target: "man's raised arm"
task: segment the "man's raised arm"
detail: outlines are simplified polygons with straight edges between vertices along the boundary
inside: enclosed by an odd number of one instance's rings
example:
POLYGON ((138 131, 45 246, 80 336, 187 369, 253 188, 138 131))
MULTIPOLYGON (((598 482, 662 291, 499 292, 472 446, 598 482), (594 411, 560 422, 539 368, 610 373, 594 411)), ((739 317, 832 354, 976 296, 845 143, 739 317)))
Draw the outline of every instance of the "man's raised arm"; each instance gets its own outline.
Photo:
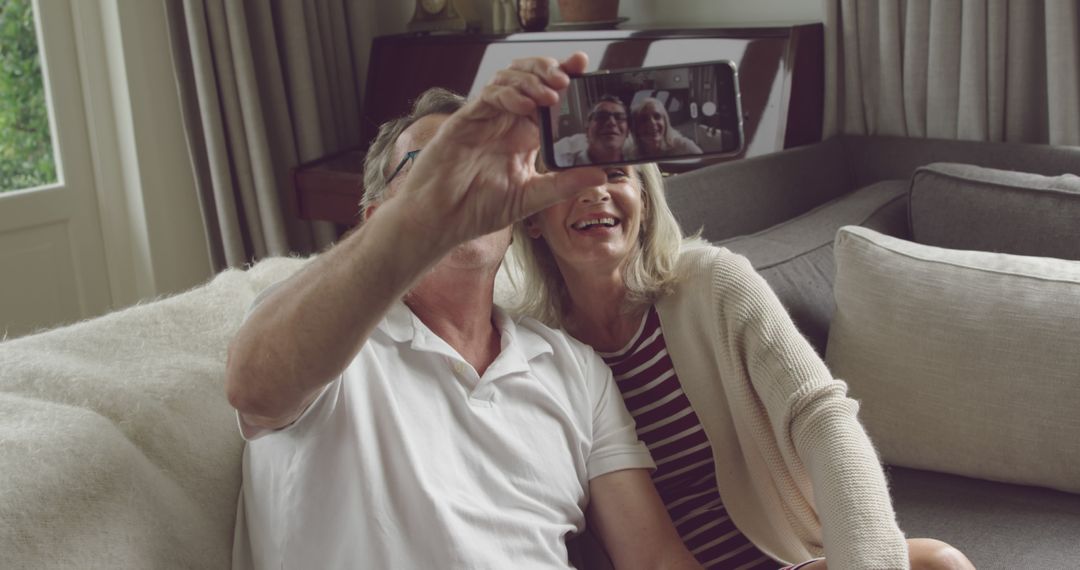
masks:
POLYGON ((274 430, 289 424, 301 414, 325 385, 341 374, 394 302, 406 292, 416 278, 441 258, 445 248, 423 235, 405 235, 392 199, 359 230, 342 242, 321 255, 296 275, 284 282, 257 306, 241 327, 229 347, 226 381, 227 398, 249 425, 274 430))
POLYGON ((537 107, 556 104, 559 90, 569 86, 569 74, 582 73, 587 63, 586 55, 578 53, 561 62, 548 58, 523 59, 498 73, 479 95, 449 116, 422 148, 403 181, 398 179, 391 196, 377 203, 378 213, 369 216, 362 228, 273 291, 249 316, 230 345, 226 379, 227 398, 249 425, 270 429, 286 426, 297 418, 325 386, 345 370, 393 303, 402 297, 416 280, 455 246, 506 227, 520 219, 574 194, 582 187, 603 183, 607 175, 596 167, 541 174, 534 168, 539 146, 537 107))

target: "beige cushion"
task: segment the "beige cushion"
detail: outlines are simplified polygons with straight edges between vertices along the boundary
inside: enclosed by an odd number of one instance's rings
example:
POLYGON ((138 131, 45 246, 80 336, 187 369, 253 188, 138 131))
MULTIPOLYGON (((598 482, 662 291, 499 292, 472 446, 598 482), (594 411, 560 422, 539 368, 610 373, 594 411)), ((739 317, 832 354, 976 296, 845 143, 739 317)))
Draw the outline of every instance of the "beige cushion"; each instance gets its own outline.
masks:
POLYGON ((973 251, 948 250, 909 242, 850 225, 840 230, 835 243, 836 269, 835 291, 837 310, 831 326, 826 359, 835 375, 849 382, 852 395, 862 403, 861 419, 887 463, 1007 482, 1037 485, 1080 493, 1080 287, 1080 262, 973 251))

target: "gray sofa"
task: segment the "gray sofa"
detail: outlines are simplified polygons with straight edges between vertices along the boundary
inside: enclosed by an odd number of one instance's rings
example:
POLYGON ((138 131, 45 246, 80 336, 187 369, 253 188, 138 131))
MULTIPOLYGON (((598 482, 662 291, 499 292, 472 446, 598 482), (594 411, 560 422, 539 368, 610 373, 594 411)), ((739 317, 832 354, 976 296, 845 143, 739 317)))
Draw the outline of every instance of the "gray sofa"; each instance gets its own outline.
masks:
MULTIPOLYGON (((1080 180, 1066 173, 1080 173, 1080 148, 877 137, 841 136, 815 145, 748 160, 721 164, 670 178, 667 185, 669 200, 683 228, 748 257, 777 293, 802 332, 835 369, 841 356, 830 351, 830 328, 837 303, 833 288, 837 275, 833 242, 842 226, 857 225, 912 242, 952 240, 932 245, 961 250, 985 250, 1032 256, 1035 263, 1057 263, 1049 258, 1080 259, 1080 180), (1050 192, 998 185, 997 191, 960 192, 954 188, 939 189, 921 177, 948 177, 955 171, 967 174, 962 166, 925 166, 943 161, 1053 176, 1050 192), (918 190, 931 197, 915 203, 908 197, 918 190)), ((1057 431, 1056 426, 1075 428, 1073 414, 1051 419, 1033 436, 1043 447, 1060 451, 1056 465, 1046 467, 999 464, 980 470, 963 451, 952 450, 930 461, 920 457, 933 455, 933 440, 921 440, 919 449, 905 448, 903 430, 924 428, 893 422, 888 434, 880 431, 882 408, 907 406, 894 386, 890 400, 873 407, 864 402, 862 418, 873 438, 889 441, 878 449, 887 463, 891 489, 900 523, 908 536, 929 536, 945 540, 964 550, 978 568, 1067 568, 1080 562, 1080 468, 1074 431, 1057 431), (1044 481, 1072 492, 1004 481, 1044 481), (969 476, 986 471, 989 478, 969 476)), ((1063 384, 1073 399, 1080 389, 1080 367, 1063 353, 1042 360, 1059 367, 1056 390, 1063 384)), ((848 380, 854 398, 873 400, 876 375, 890 376, 873 362, 867 374, 848 380)), ((1060 307, 1064 322, 1080 321, 1080 295, 1069 295, 1060 307)), ((1002 416, 1025 405, 1022 398, 1000 402, 1002 416)), ((1014 427, 998 425, 1001 435, 985 434, 984 440, 1011 438, 1014 427)), ((945 375, 937 384, 975 382, 979 379, 945 375)), ((974 455, 998 443, 983 440, 972 447, 974 455)), ((958 308, 953 320, 967 318, 958 308)), ((1080 347, 1080 337, 1073 337, 1070 344, 1080 347)), ((939 418, 946 429, 951 418, 939 418)), ((1080 399, 1067 403, 1074 410, 1080 399)))
MULTIPOLYGON (((0 568, 229 568, 236 499, 241 479, 241 440, 223 390, 225 348, 257 293, 301 268, 305 260, 274 257, 243 271, 230 269, 192 291, 80 323, 0 343, 0 568)), ((680 175, 670 181, 670 197, 683 224, 750 257, 794 314, 795 320, 819 349, 827 349, 833 304, 833 239, 840 225, 863 224, 903 236, 910 230, 905 199, 915 167, 941 159, 1054 174, 1078 170, 1080 150, 946 142, 842 138, 814 146, 680 175)), ((980 568, 1066 568, 1080 559, 1080 495, 1033 486, 1003 483, 1015 465, 992 477, 968 478, 955 475, 974 458, 994 456, 986 448, 952 464, 937 457, 934 465, 923 465, 890 445, 905 429, 887 429, 873 434, 885 459, 898 458, 889 472, 902 527, 912 536, 935 536, 961 547, 980 568)), ((1068 486, 1069 477, 1080 484, 1080 469, 1069 459, 1053 470, 1039 466, 1023 478, 1038 480, 1041 469, 1059 477, 1048 485, 1068 486)), ((854 395, 863 401, 863 421, 887 418, 889 410, 871 407, 875 396, 850 378, 854 395)), ((1058 435, 1050 444, 1075 449, 1080 439, 1058 435)))

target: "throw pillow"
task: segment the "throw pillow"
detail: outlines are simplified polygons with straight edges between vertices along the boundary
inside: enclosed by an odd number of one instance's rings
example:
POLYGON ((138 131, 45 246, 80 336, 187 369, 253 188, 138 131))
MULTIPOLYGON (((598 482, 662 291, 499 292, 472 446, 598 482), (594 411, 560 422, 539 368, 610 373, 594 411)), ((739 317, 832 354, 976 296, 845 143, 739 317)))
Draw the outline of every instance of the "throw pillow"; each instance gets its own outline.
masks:
POLYGON ((910 222, 913 240, 919 243, 954 249, 965 249, 1080 260, 1080 177, 1070 174, 1053 177, 960 164, 936 163, 918 169, 912 177, 910 192, 910 222))
POLYGON ((833 241, 838 229, 847 225, 863 225, 891 234, 905 235, 907 230, 907 194, 909 182, 905 180, 886 180, 862 188, 826 203, 808 212, 754 234, 724 240, 715 244, 745 256, 775 292, 799 329, 820 355, 824 354, 830 320, 834 311, 832 290, 834 270, 833 241))
POLYGON ((849 383, 852 396, 862 402, 861 418, 885 461, 891 464, 1014 483, 1037 485, 1080 493, 1080 379, 1080 262, 984 252, 948 250, 902 240, 850 225, 840 230, 835 243, 836 267, 836 306, 825 358, 835 375, 849 383))

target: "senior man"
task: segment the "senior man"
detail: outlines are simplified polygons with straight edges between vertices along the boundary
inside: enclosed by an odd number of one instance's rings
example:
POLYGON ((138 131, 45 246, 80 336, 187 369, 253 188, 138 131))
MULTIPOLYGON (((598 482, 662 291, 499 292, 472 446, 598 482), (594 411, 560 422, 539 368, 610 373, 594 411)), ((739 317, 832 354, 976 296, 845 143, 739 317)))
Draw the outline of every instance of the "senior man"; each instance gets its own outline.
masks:
POLYGON ((615 163, 624 160, 629 140, 628 118, 626 105, 615 95, 603 95, 592 107, 587 117, 586 130, 586 146, 575 151, 560 159, 560 164, 577 165, 586 165, 606 163, 615 163))
POLYGON ((585 512, 618 568, 699 567, 680 541, 648 477, 652 464, 603 362, 583 345, 530 319, 512 320, 493 305, 494 278, 510 240, 509 224, 589 186, 603 184, 607 174, 596 168, 538 175, 533 164, 538 148, 536 107, 554 104, 572 74, 585 70, 585 55, 576 54, 565 61, 525 59, 498 73, 477 99, 465 104, 444 90, 425 93, 408 117, 384 125, 370 150, 365 167, 364 225, 265 296, 253 309, 230 346, 226 389, 247 442, 234 548, 234 568, 409 568, 568 567, 565 537, 584 529, 585 512))

